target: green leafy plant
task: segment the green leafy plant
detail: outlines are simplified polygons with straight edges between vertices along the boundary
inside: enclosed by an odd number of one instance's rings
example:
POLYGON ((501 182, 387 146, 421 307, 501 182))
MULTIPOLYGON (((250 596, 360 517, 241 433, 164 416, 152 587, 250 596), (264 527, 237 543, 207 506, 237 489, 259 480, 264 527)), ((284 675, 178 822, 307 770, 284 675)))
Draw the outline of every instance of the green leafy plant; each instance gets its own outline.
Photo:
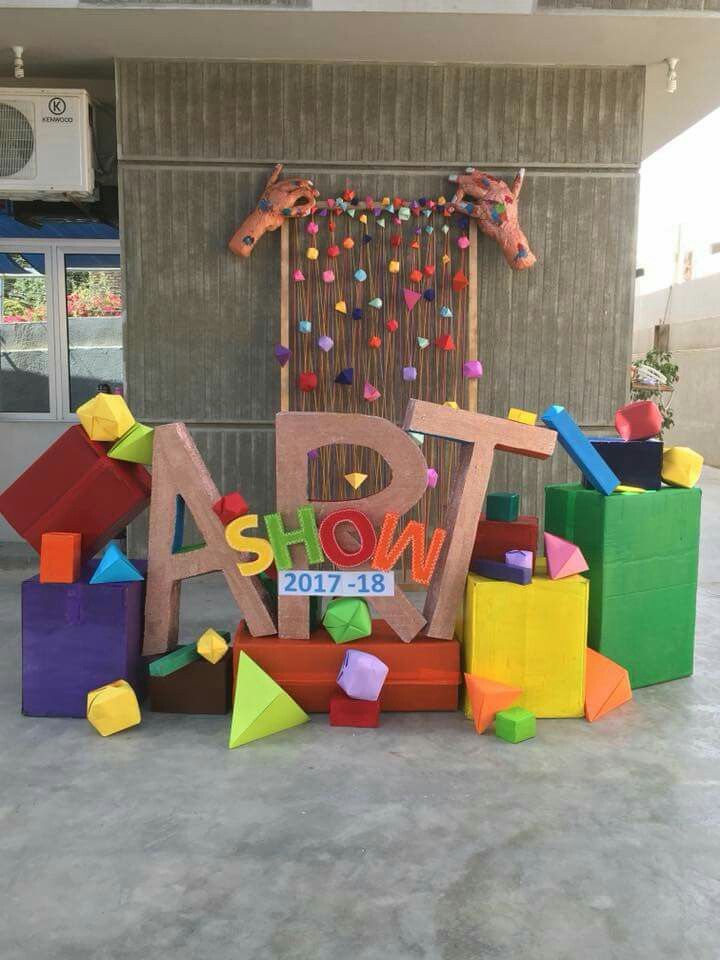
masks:
POLYGON ((652 348, 643 357, 633 361, 631 391, 631 401, 652 399, 657 405, 661 413, 663 420, 661 436, 674 425, 674 419, 671 407, 672 398, 675 384, 679 381, 679 366, 674 361, 671 353, 652 348), (661 374, 660 381, 656 384, 647 384, 640 382, 637 378, 637 372, 639 364, 649 368, 661 374))

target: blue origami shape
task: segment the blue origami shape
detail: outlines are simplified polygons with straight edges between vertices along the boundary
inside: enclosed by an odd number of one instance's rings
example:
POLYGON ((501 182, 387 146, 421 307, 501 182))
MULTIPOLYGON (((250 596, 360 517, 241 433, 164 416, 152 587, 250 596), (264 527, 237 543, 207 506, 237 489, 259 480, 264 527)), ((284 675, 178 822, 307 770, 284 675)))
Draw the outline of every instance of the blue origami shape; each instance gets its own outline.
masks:
POLYGON ((354 370, 353 368, 343 368, 335 379, 335 383, 342 385, 352 385, 354 370))
POLYGON ((115 583, 141 581, 145 578, 141 574, 115 543, 110 543, 102 557, 90 580, 90 584, 115 583))
POLYGON ((362 319, 363 313, 361 308, 355 307, 352 311, 351 315, 353 320, 358 320, 362 319))
POLYGON ((426 301, 433 301, 435 298, 435 290, 432 288, 428 288, 423 292, 423 296, 426 301))
POLYGON ((591 484, 604 495, 610 495, 620 483, 619 479, 592 445, 571 416, 562 405, 551 405, 541 415, 542 421, 549 427, 557 431, 559 441, 568 454, 591 484))

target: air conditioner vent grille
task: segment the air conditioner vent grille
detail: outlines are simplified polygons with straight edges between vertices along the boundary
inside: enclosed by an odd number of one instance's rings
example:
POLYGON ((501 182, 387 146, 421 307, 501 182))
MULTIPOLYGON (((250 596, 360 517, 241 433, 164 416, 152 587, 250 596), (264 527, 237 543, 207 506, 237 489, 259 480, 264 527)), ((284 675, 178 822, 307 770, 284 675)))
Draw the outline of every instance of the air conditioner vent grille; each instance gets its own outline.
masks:
POLYGON ((35 146, 35 141, 31 124, 20 110, 10 104, 0 102, 0 177, 12 177, 23 169, 28 163, 32 157, 35 146))

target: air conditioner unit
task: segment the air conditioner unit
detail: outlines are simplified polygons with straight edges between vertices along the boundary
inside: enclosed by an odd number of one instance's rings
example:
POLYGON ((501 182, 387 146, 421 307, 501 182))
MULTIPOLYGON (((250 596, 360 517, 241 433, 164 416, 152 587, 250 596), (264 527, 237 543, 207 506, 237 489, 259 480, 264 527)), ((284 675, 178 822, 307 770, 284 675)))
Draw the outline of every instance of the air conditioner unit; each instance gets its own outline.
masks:
POLYGON ((86 90, 18 88, 0 88, 0 198, 52 198, 70 194, 88 197, 94 193, 94 180, 90 118, 90 102, 86 90))

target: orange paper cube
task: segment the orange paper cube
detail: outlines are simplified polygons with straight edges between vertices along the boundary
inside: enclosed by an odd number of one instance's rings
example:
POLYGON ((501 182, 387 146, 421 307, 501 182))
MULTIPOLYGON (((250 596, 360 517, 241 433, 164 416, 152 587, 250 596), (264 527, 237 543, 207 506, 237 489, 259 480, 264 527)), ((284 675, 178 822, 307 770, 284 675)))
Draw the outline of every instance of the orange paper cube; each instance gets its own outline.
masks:
POLYGON ((623 667, 592 649, 588 648, 586 662, 585 718, 589 722, 593 722, 617 707, 632 699, 632 693, 630 685, 628 671, 623 667))
POLYGON ((59 532, 42 533, 41 542, 39 579, 41 583, 75 583, 79 577, 81 561, 81 534, 76 532, 71 533, 59 532))
POLYGON ((464 676, 476 730, 479 735, 492 723, 496 713, 509 707, 518 699, 523 692, 521 688, 517 688, 465 673, 464 676))

